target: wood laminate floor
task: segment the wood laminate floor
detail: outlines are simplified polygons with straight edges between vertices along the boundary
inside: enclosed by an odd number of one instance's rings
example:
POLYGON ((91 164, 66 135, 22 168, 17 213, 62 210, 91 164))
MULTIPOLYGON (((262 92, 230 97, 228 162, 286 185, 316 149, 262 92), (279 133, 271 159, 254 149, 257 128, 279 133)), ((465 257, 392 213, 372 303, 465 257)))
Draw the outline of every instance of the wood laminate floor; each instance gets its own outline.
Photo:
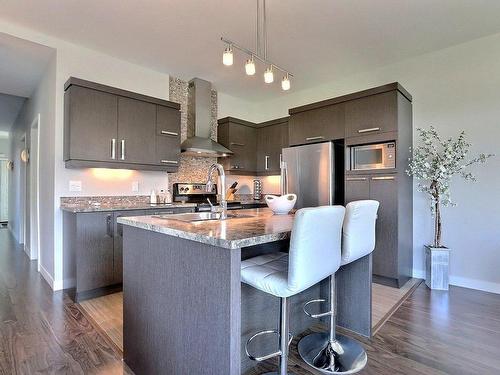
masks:
MULTIPOLYGON (((30 262, 20 247, 16 245, 7 230, 0 230, 0 375, 23 374, 128 374, 132 373, 121 362, 118 352, 62 292, 53 293, 36 270, 36 262, 30 262)), ((421 283, 416 290, 407 298, 371 340, 361 340, 368 353, 368 365, 360 374, 381 375, 412 374, 461 374, 488 375, 500 374, 500 295, 453 287, 447 292, 433 292, 421 283)), ((314 374, 297 358, 296 339, 292 342, 289 371, 299 375, 314 374)), ((275 369, 273 360, 262 364, 248 375, 260 374, 266 369, 275 369)))
POLYGON ((36 269, 36 261, 30 262, 21 247, 16 244, 8 229, 0 229, 0 375, 53 374, 131 374, 121 360, 121 355, 114 349, 82 314, 79 308, 62 292, 53 293, 36 269))
MULTIPOLYGON (((86 316, 97 325, 100 330, 108 337, 119 350, 123 351, 123 293, 120 292, 84 301, 80 303, 81 308, 86 316)), ((390 287, 377 284, 373 284, 372 293, 373 306, 372 319, 372 325, 375 333, 394 312, 399 306, 418 286, 423 281, 420 279, 411 279, 400 289, 390 287)))

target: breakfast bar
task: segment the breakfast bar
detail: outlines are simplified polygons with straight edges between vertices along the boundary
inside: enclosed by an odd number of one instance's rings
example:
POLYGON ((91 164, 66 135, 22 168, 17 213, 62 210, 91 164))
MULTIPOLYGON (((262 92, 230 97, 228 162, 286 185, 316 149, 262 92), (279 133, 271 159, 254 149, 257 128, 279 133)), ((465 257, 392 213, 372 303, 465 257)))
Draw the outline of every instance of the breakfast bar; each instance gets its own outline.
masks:
MULTIPOLYGON (((242 374, 256 364, 247 358, 243 345, 252 334, 263 329, 275 329, 278 324, 279 300, 241 283, 240 272, 242 260, 261 254, 278 251, 287 252, 295 215, 274 215, 268 208, 233 211, 226 220, 211 220, 210 215, 188 214, 157 216, 125 217, 117 219, 124 227, 123 273, 124 311, 124 361, 136 374, 242 374)), ((337 325, 363 336, 371 337, 371 254, 341 268, 337 273, 337 325)), ((302 307, 308 300, 327 297, 328 284, 325 280, 290 299, 290 330, 293 335, 298 335, 318 322, 304 314, 302 307)), ((276 349, 278 340, 261 339, 257 350, 264 354, 276 349)))

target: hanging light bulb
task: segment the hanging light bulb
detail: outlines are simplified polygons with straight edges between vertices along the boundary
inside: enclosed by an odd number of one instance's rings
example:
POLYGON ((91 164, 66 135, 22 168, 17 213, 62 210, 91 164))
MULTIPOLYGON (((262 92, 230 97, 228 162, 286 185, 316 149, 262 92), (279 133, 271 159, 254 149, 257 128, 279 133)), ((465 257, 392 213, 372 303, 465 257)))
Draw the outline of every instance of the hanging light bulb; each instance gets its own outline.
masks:
POLYGON ((290 89, 291 85, 288 73, 283 78, 281 84, 282 90, 286 91, 290 89))
POLYGON ((272 65, 268 68, 267 68, 264 74, 264 79, 265 83, 271 83, 274 81, 274 77, 272 65))
POLYGON ((233 52, 230 44, 225 49, 223 55, 223 63, 224 65, 229 66, 233 65, 233 52))
POLYGON ((252 55, 251 58, 247 60, 245 66, 245 70, 246 74, 251 76, 255 74, 256 70, 256 68, 255 63, 252 55))

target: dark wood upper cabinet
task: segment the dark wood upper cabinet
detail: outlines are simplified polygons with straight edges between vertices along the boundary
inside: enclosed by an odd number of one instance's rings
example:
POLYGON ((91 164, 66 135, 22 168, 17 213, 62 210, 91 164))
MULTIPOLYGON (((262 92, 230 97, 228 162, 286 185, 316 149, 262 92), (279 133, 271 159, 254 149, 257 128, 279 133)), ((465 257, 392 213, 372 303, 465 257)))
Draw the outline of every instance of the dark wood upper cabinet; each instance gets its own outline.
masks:
POLYGON ((227 117, 218 121, 219 125, 218 130, 218 142, 233 152, 230 157, 220 158, 219 160, 223 165, 226 170, 232 173, 247 174, 252 174, 256 172, 257 133, 253 123, 231 117, 227 117))
POLYGON ((343 139, 345 135, 344 114, 344 103, 332 105, 301 111, 295 110, 290 110, 289 129, 289 141, 290 145, 298 145, 328 141, 332 140, 343 139))
POLYGON ((280 173, 280 166, 282 149, 288 146, 288 117, 259 124, 257 131, 257 175, 275 175, 280 173))
POLYGON ((118 100, 118 159, 129 163, 140 164, 156 164, 156 157, 155 146, 153 142, 156 136, 156 115, 157 105, 134 99, 119 97, 118 100))
POLYGON ((64 157, 67 167, 97 167, 168 171, 173 172, 177 170, 180 156, 180 105, 175 103, 87 81, 71 77, 65 85, 65 132, 64 157))
POLYGON ((397 111, 397 90, 369 96, 350 101, 345 103, 345 113, 346 137, 354 137, 380 133, 392 132, 397 131, 398 126, 397 111))
POLYGON ((181 115, 180 111, 170 108, 162 106, 157 106, 156 125, 156 158, 155 162, 165 166, 167 171, 177 171, 179 162, 181 150, 180 149, 180 130, 181 115))
POLYGON ((281 149, 288 146, 288 117, 278 119, 258 124, 230 117, 228 117, 218 120, 218 142, 233 151, 233 155, 223 158, 219 158, 219 162, 223 164, 226 171, 232 174, 269 175, 275 175, 280 173, 281 149))
POLYGON ((117 96, 100 91, 78 86, 71 86, 65 93, 65 121, 66 125, 65 132, 64 154, 65 160, 116 161, 117 124, 118 102, 117 96))

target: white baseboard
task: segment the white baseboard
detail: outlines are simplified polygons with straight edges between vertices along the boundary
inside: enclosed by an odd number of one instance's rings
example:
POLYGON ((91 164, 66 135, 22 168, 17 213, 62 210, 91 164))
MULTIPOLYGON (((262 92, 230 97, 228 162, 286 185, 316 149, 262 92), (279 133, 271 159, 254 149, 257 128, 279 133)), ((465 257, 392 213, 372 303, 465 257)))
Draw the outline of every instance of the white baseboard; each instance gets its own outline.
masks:
POLYGON ((414 269, 413 272, 413 278, 425 279, 425 271, 423 270, 418 270, 414 269))
POLYGON ((54 280, 53 278, 45 268, 40 264, 40 272, 42 276, 49 285, 53 291, 58 291, 60 290, 72 288, 76 286, 76 279, 74 278, 54 280))
POLYGON ((53 290, 57 290, 54 288, 54 284, 55 284, 53 279, 49 272, 40 264, 40 273, 45 280, 53 290))
MULTIPOLYGON (((500 294, 500 284, 487 281, 473 279, 450 275, 450 285, 452 285, 472 289, 499 294, 500 294)), ((413 269, 413 277, 416 278, 425 279, 426 275, 424 270, 417 270, 413 269)))
POLYGON ((453 285, 471 289, 479 290, 493 293, 500 294, 500 284, 487 281, 473 279, 454 276, 450 276, 450 285, 453 285))

